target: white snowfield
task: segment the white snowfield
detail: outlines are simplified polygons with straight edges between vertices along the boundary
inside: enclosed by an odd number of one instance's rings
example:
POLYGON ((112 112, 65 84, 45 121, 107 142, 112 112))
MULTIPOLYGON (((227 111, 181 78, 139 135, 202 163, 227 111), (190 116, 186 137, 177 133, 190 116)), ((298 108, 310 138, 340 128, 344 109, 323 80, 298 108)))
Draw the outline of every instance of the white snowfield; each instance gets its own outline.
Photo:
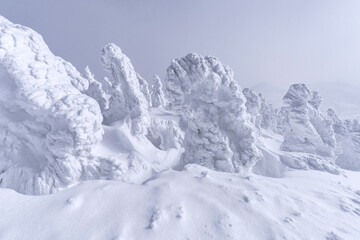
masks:
POLYGON ((66 240, 97 239, 102 240, 185 239, 189 240, 208 239, 290 239, 360 240, 360 125, 357 119, 342 120, 331 108, 325 114, 320 111, 322 100, 319 92, 312 92, 303 84, 291 85, 280 110, 268 104, 262 95, 250 89, 241 89, 234 77, 232 70, 214 57, 205 57, 192 53, 172 61, 164 78, 155 75, 151 85, 136 72, 129 58, 115 44, 107 44, 102 50, 101 59, 109 75, 102 78, 95 77, 87 67, 82 75, 69 63, 53 55, 39 34, 28 28, 12 23, 0 15, 0 239, 62 239, 66 240))

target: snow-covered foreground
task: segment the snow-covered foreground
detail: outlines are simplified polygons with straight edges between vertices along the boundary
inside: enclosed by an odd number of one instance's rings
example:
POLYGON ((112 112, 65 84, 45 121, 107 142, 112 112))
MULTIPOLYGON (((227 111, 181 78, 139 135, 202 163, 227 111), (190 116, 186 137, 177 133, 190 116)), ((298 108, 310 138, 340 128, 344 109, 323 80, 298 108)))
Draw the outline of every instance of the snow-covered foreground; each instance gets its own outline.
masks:
POLYGON ((8 189, 0 189, 0 239, 120 239, 124 240, 141 239, 331 239, 360 239, 360 173, 346 172, 347 177, 316 171, 289 171, 284 178, 271 178, 255 175, 244 177, 234 174, 216 172, 197 165, 188 165, 184 171, 166 170, 140 185, 111 181, 89 181, 59 193, 43 196, 25 196, 8 189))

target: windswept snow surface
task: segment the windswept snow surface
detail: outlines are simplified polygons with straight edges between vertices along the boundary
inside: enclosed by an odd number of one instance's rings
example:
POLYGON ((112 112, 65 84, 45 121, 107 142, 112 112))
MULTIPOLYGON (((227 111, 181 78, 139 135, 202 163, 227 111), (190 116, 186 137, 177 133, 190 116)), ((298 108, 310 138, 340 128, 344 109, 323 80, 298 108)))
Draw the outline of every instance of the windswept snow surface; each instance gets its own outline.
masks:
POLYGON ((62 239, 66 240, 77 239, 87 239, 100 240, 109 239, 130 240, 189 239, 193 240, 202 239, 297 239, 360 239, 360 176, 348 171, 348 177, 315 171, 289 171, 284 178, 270 178, 254 175, 242 177, 236 174, 216 172, 197 165, 188 165, 184 171, 178 172, 171 170, 166 170, 140 185, 108 181, 94 181, 86 182, 65 191, 51 195, 34 197, 21 195, 9 189, 0 189, 0 239, 62 239))

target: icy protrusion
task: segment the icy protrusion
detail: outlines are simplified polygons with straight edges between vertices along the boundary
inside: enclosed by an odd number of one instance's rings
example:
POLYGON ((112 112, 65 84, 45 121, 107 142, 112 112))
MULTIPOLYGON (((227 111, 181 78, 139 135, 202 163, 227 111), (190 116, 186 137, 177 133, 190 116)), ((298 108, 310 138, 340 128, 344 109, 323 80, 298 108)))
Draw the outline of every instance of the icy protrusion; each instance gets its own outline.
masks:
POLYGON ((149 104, 144 93, 147 87, 144 80, 139 77, 129 59, 121 50, 119 47, 114 44, 107 44, 102 50, 102 61, 105 67, 111 74, 109 81, 110 86, 105 86, 108 92, 107 93, 111 96, 109 100, 109 109, 104 112, 104 123, 109 124, 121 120, 129 121, 131 128, 132 134, 146 134, 147 128, 150 124, 150 120, 148 112, 149 104))
POLYGON ((281 147, 282 150, 293 152, 302 152, 316 154, 323 156, 331 157, 334 156, 334 151, 336 142, 334 132, 332 128, 332 123, 321 114, 315 107, 319 106, 318 97, 314 96, 304 84, 295 84, 290 87, 287 93, 283 98, 285 107, 284 112, 285 116, 282 122, 284 141, 281 147), (310 101, 315 99, 317 101, 310 101))
POLYGON ((165 99, 164 94, 162 89, 162 85, 160 77, 157 75, 153 75, 153 82, 151 90, 151 93, 152 107, 164 107, 165 105, 165 99))
POLYGON ((277 117, 278 119, 277 109, 273 108, 272 104, 267 104, 265 100, 262 96, 262 94, 259 94, 259 97, 261 101, 261 106, 259 112, 261 116, 261 122, 260 124, 261 128, 268 130, 271 130, 276 133, 278 132, 277 125, 277 117))
POLYGON ((83 75, 84 78, 88 80, 89 84, 88 88, 84 93, 90 97, 96 100, 98 103, 102 112, 103 112, 109 108, 109 100, 110 96, 107 94, 105 92, 102 88, 102 83, 96 80, 88 67, 85 68, 85 72, 83 75))
POLYGON ((260 129, 260 125, 262 120, 259 111, 261 107, 261 101, 257 93, 254 91, 248 88, 244 88, 243 91, 242 91, 246 99, 246 101, 245 105, 248 113, 250 114, 252 123, 256 128, 260 129))
POLYGON ((184 130, 185 134, 184 145, 185 151, 182 159, 184 164, 191 163, 196 163, 220 171, 237 172, 253 166, 257 160, 260 154, 255 145, 254 127, 250 122, 245 106, 245 100, 240 88, 237 83, 233 78, 233 71, 228 67, 223 65, 214 57, 203 57, 194 53, 190 53, 185 57, 173 60, 170 66, 167 70, 167 77, 165 83, 165 94, 169 102, 169 108, 178 112, 181 116, 180 127, 184 130))
POLYGON ((0 16, 0 155, 0 185, 27 194, 41 194, 54 192, 73 184, 79 181, 91 150, 101 139, 103 131, 101 124, 102 118, 99 107, 95 100, 81 93, 86 91, 88 84, 86 79, 82 78, 73 66, 62 59, 53 55, 39 34, 28 28, 13 23, 0 16))

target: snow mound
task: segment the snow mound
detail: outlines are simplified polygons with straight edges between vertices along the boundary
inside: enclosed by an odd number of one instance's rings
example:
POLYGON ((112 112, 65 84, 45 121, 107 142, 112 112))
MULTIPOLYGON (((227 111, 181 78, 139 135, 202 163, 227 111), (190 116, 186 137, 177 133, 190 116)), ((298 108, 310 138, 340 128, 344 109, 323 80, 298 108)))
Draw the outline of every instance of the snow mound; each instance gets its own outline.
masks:
POLYGON ((0 155, 0 186, 14 189, 22 193, 31 194, 51 193, 77 182, 81 178, 84 161, 88 156, 90 149, 100 141, 103 131, 101 124, 102 118, 99 107, 95 100, 81 93, 88 89, 88 81, 82 77, 71 64, 52 54, 40 35, 28 28, 14 24, 0 16, 0 155))
POLYGON ((237 83, 233 78, 233 73, 230 68, 221 64, 221 62, 214 57, 203 57, 194 53, 190 53, 185 57, 173 60, 167 71, 167 76, 164 82, 165 88, 165 93, 169 102, 169 108, 179 113, 181 117, 180 122, 180 126, 185 133, 184 145, 183 164, 196 163, 214 169, 221 171, 236 172, 246 169, 254 165, 260 154, 254 143, 255 143, 254 127, 250 122, 245 106, 245 100, 240 88, 237 83))

